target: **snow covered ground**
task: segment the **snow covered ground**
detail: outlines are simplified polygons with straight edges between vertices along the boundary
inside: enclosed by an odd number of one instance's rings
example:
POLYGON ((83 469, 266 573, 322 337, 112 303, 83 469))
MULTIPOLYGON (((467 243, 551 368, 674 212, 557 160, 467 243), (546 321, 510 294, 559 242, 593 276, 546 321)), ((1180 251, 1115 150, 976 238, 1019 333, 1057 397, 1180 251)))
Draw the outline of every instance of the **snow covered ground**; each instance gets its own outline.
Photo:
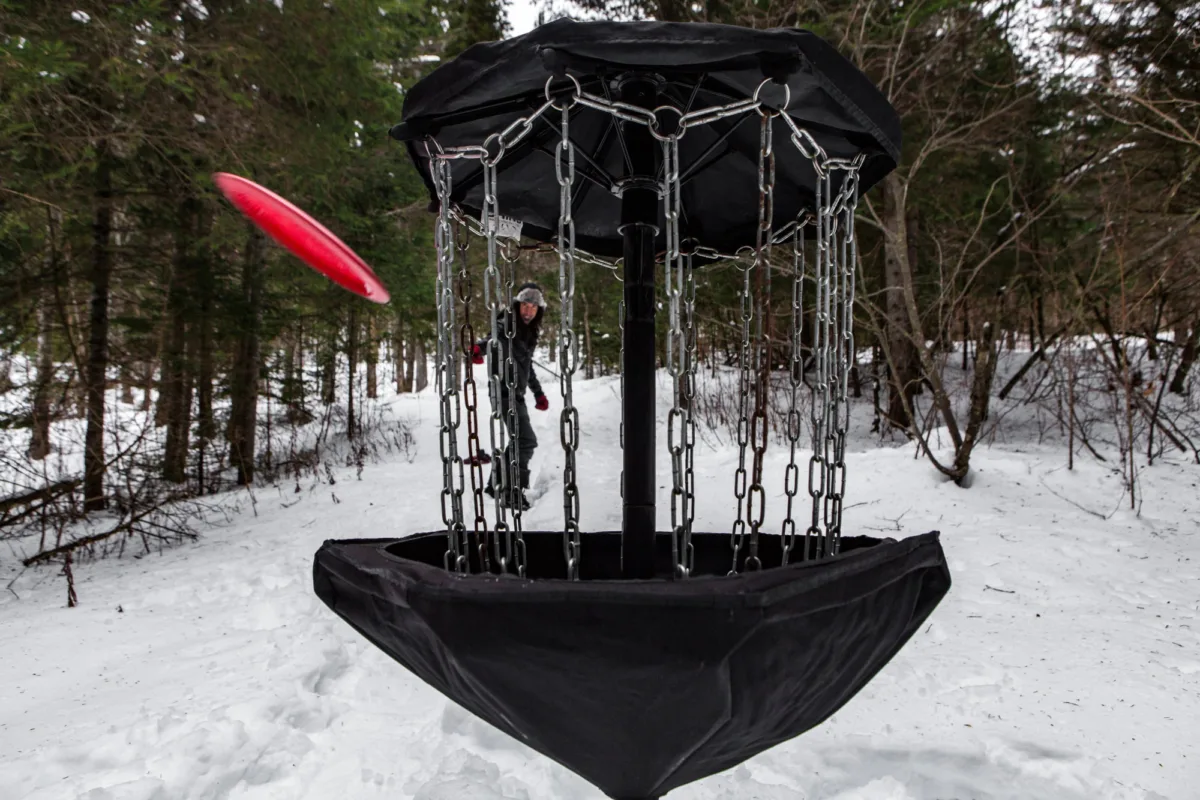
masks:
MULTIPOLYGON (((432 391, 383 400, 389 414, 415 422, 417 457, 333 470, 335 481, 257 489, 253 508, 245 492, 233 520, 205 528, 199 541, 158 554, 75 566, 80 607, 67 610, 63 582, 53 569, 24 571, 0 603, 0 800, 176 800, 208 798, 411 798, 421 800, 601 800, 585 782, 457 708, 384 656, 326 609, 311 592, 311 557, 325 538, 388 537, 438 528, 437 404, 432 391)), ((900 537, 940 529, 955 585, 926 626, 863 692, 823 726, 727 772, 675 791, 669 800, 932 800, 1200 798, 1200 467, 1167 457, 1141 473, 1142 513, 1129 512, 1119 473, 1085 455, 1068 471, 1063 446, 1012 440, 977 451, 970 490, 946 482, 906 446, 880 447, 866 432, 869 409, 858 408, 851 450, 845 530, 900 537)), ((584 529, 620 527, 617 381, 607 377, 575 384, 585 432, 579 458, 584 529)), ((731 521, 734 449, 709 435, 697 450, 698 529, 725 530, 731 521)), ((553 410, 534 414, 544 497, 526 517, 527 529, 552 529, 561 517, 556 380, 545 379, 553 410)), ((0 551, 0 584, 17 577, 20 546, 0 551)), ((669 470, 660 455, 660 530, 668 524, 669 470)), ((774 446, 769 468, 779 477, 786 451, 774 446)))

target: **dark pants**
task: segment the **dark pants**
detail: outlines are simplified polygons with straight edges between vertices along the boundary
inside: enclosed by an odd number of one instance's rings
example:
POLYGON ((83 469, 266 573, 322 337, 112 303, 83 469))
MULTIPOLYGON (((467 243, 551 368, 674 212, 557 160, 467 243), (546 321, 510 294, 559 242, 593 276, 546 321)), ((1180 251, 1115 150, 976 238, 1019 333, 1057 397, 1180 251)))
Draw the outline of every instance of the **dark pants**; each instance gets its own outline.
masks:
MULTIPOLYGON (((508 431, 509 440, 503 455, 506 466, 509 462, 514 439, 518 447, 518 461, 521 489, 529 488, 530 472, 528 465, 538 442, 531 425, 528 410, 523 397, 519 398, 515 403, 517 431, 514 431, 509 417, 509 409, 512 402, 505 395, 501 407, 501 418, 508 431)), ((489 485, 496 486, 499 482, 498 466, 493 461, 489 485)), ((511 474, 508 481, 513 482, 511 474)))

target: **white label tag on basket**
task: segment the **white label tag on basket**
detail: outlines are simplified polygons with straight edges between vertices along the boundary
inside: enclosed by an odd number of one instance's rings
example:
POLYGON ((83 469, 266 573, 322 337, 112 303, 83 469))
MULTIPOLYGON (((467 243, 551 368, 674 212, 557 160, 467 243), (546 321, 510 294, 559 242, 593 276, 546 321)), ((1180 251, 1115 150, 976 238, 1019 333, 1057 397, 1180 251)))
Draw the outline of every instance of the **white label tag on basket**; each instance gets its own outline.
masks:
POLYGON ((523 221, 514 218, 498 215, 498 222, 496 216, 489 219, 490 226, 496 229, 496 236, 500 238, 506 238, 519 240, 523 226, 523 221))

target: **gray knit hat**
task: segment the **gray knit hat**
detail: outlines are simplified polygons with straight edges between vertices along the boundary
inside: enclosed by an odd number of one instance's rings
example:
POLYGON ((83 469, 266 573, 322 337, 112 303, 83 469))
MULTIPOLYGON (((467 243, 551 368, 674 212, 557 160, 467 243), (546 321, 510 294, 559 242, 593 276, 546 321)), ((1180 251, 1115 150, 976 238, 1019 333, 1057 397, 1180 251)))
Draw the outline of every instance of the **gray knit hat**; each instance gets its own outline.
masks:
POLYGON ((530 282, 522 285, 519 290, 515 298, 515 302, 534 304, 541 308, 546 308, 546 302, 543 294, 539 286, 535 283, 530 282))

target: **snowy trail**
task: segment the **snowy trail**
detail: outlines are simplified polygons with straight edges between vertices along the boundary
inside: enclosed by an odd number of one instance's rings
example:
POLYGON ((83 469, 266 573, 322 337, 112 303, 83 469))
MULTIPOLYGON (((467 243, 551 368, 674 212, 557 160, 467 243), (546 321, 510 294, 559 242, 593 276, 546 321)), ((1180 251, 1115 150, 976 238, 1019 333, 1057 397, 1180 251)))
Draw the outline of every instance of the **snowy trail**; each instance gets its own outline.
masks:
MULTIPOLYGON (((176 800, 210 798, 408 798, 428 800, 600 800, 601 794, 578 778, 449 703, 364 641, 329 612, 311 592, 312 555, 325 538, 398 535, 437 528, 436 404, 429 394, 392 400, 395 414, 420 417, 417 459, 368 465, 359 482, 351 469, 334 470, 338 483, 293 495, 290 488, 257 490, 257 516, 248 507, 227 525, 206 530, 197 543, 143 558, 78 566, 79 609, 65 609, 61 581, 48 571, 24 574, 0 606, 0 799, 176 800)), ((731 771, 672 792, 669 800, 908 800, 1008 798, 1188 800, 1200 792, 1200 467, 1159 465, 1143 474, 1145 502, 1140 518, 1117 506, 1121 479, 1089 460, 1066 472, 1064 452, 1051 447, 979 450, 976 483, 967 491, 941 480, 908 450, 863 446, 851 455, 846 530, 899 537, 940 529, 956 584, 929 623, 860 695, 824 725, 731 771)), ((576 383, 586 433, 581 449, 584 528, 619 528, 617 408, 612 380, 576 383)), ((697 526, 722 531, 730 520, 732 448, 697 450, 699 501, 697 526)), ((556 397, 550 414, 534 414, 546 494, 526 518, 526 528, 553 527, 561 516, 556 397)), ((660 484, 669 491, 670 475, 660 457, 660 484)), ((667 527, 670 508, 660 503, 660 525, 667 527)), ((775 475, 786 456, 775 449, 775 475)))

